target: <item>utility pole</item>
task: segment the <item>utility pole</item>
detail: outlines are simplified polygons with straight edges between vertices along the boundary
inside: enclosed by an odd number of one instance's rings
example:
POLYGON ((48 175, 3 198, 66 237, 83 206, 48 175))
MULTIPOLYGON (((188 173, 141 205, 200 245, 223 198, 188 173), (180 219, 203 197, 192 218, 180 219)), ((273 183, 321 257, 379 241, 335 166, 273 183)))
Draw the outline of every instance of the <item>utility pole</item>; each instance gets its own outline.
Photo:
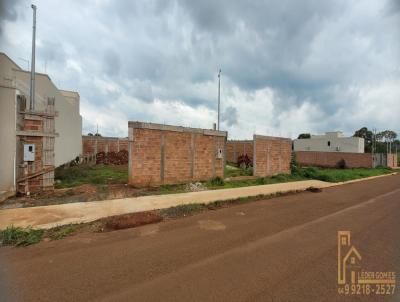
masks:
POLYGON ((374 147, 374 142, 375 138, 374 129, 372 129, 371 145, 371 152, 373 156, 375 152, 374 147))
POLYGON ((32 41, 32 46, 31 71, 30 92, 30 111, 34 111, 35 109, 35 46, 36 26, 36 6, 32 4, 31 6, 33 10, 33 20, 32 41))
POLYGON ((219 69, 218 78, 218 113, 217 128, 218 132, 220 129, 220 83, 221 73, 221 69, 219 69))

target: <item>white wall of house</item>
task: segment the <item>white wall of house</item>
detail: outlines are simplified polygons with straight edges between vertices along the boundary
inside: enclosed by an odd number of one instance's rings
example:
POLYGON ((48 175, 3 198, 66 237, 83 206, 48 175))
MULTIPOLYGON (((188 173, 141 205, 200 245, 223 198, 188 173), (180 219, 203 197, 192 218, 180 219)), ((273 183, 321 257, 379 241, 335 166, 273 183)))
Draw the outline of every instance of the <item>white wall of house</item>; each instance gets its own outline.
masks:
POLYGON ((313 135, 308 139, 298 139, 294 140, 294 151, 308 151, 331 152, 341 152, 360 153, 364 153, 364 139, 356 137, 344 137, 341 132, 328 132, 324 135, 313 135))
MULTIPOLYGON (((55 140, 55 165, 58 166, 70 161, 79 156, 82 152, 82 118, 79 113, 79 94, 71 92, 71 95, 75 95, 75 97, 66 97, 62 94, 67 94, 67 92, 60 90, 55 86, 47 75, 43 74, 37 74, 35 79, 36 83, 36 95, 35 110, 44 110, 48 97, 55 97, 55 110, 59 113, 55 118, 55 130, 58 135, 55 140)), ((17 86, 25 95, 29 95, 29 89, 30 73, 25 71, 16 70, 17 82, 17 86)))
MULTIPOLYGON (((55 119, 55 130, 58 135, 55 140, 55 165, 58 166, 72 160, 82 153, 82 118, 79 111, 80 105, 79 93, 69 91, 59 90, 46 74, 36 73, 35 110, 44 110, 48 97, 55 97, 55 109, 58 113, 55 119)), ((30 72, 23 70, 6 55, 0 52, 0 140, 2 144, 2 151, 0 155, 0 191, 9 189, 10 183, 14 184, 14 160, 16 144, 15 133, 15 119, 16 95, 21 94, 26 95, 29 107, 30 72)))
POLYGON ((16 99, 16 90, 10 87, 0 85, 0 140, 1 144, 0 161, 0 191, 14 191, 15 186, 14 179, 15 156, 16 146, 16 130, 15 126, 16 122, 16 114, 15 101, 7 101, 16 99))

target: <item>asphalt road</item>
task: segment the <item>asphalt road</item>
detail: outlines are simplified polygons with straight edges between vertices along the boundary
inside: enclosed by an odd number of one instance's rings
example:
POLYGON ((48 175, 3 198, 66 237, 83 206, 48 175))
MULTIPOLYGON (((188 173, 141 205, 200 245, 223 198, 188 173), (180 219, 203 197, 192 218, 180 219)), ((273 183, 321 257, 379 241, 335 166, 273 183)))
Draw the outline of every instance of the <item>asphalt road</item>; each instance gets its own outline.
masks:
POLYGON ((337 276, 337 231, 342 230, 351 231, 351 242, 363 256, 360 265, 364 271, 395 271, 398 275, 396 285, 400 288, 400 174, 326 189, 319 193, 308 192, 240 205, 134 229, 97 234, 82 234, 59 241, 45 242, 25 248, 0 248, 0 288, 3 292, 1 299, 7 301, 112 301, 400 301, 400 289, 396 288, 393 295, 362 294, 345 296, 338 293, 337 276))

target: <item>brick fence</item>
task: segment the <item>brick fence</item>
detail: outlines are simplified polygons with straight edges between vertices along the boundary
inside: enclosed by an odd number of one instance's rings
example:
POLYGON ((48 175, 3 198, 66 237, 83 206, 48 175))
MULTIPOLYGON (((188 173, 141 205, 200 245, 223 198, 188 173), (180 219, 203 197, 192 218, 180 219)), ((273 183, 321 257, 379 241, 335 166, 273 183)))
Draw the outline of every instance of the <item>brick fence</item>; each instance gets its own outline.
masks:
POLYGON ((324 152, 302 151, 296 151, 295 153, 297 162, 301 165, 308 166, 333 167, 337 167, 340 161, 344 160, 347 167, 352 168, 373 168, 373 161, 372 154, 368 153, 356 153, 334 152, 324 152))
POLYGON ((398 166, 398 158, 397 154, 393 153, 394 154, 387 154, 387 166, 393 168, 397 168, 398 166))
POLYGON ((128 151, 128 138, 109 137, 91 136, 82 136, 83 155, 87 155, 96 154, 100 152, 106 152, 104 153, 113 152, 118 152, 124 150, 128 151))
POLYGON ((158 124, 137 122, 129 122, 129 184, 141 187, 151 185, 181 183, 196 180, 207 180, 217 176, 224 177, 225 153, 227 132, 174 126, 158 124))
POLYGON ((254 153, 253 164, 253 175, 255 176, 262 177, 274 175, 281 173, 291 173, 290 165, 292 150, 292 140, 288 138, 272 137, 268 136, 254 135, 253 142, 254 140, 254 148, 253 155, 254 153))
POLYGON ((227 140, 226 153, 226 158, 227 162, 236 164, 239 156, 248 154, 247 155, 252 161, 253 157, 253 149, 254 149, 252 140, 229 140, 228 142, 227 140))

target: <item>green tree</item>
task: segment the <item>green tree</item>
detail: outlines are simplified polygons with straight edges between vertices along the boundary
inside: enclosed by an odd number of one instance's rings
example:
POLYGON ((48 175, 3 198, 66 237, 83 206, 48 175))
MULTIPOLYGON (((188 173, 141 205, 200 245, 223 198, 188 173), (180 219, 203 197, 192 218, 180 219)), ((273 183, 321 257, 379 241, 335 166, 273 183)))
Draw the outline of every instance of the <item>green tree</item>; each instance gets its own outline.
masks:
POLYGON ((311 138, 311 137, 310 133, 301 133, 303 134, 299 134, 298 139, 306 139, 311 138))
POLYGON ((366 127, 362 127, 354 133, 353 137, 357 137, 364 138, 365 144, 365 152, 371 152, 372 150, 373 135, 372 131, 368 130, 368 128, 366 127))

